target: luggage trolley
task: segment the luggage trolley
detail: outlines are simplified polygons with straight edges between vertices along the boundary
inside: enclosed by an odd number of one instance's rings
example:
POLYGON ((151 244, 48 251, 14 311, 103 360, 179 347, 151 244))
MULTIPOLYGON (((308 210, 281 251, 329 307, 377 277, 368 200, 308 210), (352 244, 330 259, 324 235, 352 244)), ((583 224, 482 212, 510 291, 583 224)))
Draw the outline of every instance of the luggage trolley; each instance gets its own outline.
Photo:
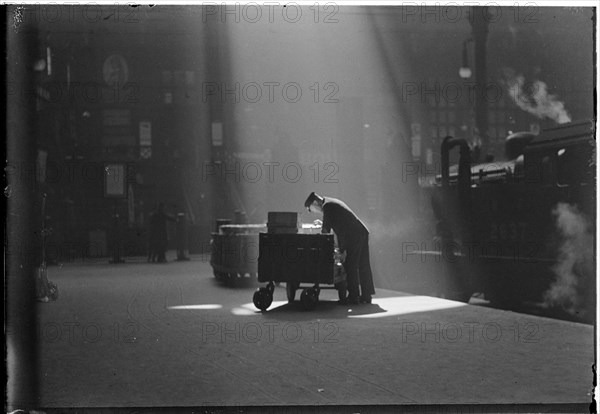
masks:
POLYGON ((210 263, 212 267, 215 278, 219 281, 231 286, 234 286, 245 280, 250 280, 254 281, 257 273, 258 239, 259 233, 266 230, 265 224, 249 224, 239 225, 225 224, 217 223, 218 231, 212 234, 211 241, 211 254, 210 263))
POLYGON ((268 283, 266 287, 261 287, 254 293, 253 300, 255 306, 262 311, 266 310, 272 303, 275 283, 285 282, 288 302, 294 302, 297 289, 303 288, 302 284, 312 285, 304 288, 300 296, 301 303, 305 309, 310 310, 314 309, 318 301, 320 290, 324 288, 332 288, 338 290, 339 299, 345 296, 346 286, 346 278, 339 255, 334 247, 334 236, 329 234, 288 234, 260 233, 259 238, 258 281, 262 283, 268 283), (334 285, 329 287, 325 287, 321 285, 334 285))

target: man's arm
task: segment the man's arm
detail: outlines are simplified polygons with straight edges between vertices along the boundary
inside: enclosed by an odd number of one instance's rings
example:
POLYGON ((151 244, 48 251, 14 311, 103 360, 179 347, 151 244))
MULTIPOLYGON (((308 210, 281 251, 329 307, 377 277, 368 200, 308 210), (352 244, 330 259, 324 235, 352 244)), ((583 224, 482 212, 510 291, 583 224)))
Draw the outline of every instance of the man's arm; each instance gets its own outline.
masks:
POLYGON ((329 213, 324 210, 323 211, 323 218, 322 229, 322 233, 330 233, 331 231, 331 221, 329 215, 329 213))

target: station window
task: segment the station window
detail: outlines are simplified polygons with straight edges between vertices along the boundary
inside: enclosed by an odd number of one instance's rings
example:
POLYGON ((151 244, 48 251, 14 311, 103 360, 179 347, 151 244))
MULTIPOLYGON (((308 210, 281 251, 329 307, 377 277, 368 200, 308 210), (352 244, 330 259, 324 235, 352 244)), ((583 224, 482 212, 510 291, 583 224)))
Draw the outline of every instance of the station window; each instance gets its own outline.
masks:
MULTIPOLYGON (((475 128, 475 114, 472 102, 450 102, 442 98, 435 96, 428 97, 429 116, 432 138, 441 139, 448 135, 454 136, 462 130, 468 134, 463 138, 472 139, 473 132, 468 132, 475 128)), ((503 144, 504 143, 510 129, 511 121, 514 117, 514 110, 509 108, 504 97, 499 97, 488 102, 488 110, 487 114, 488 128, 488 136, 491 143, 503 144)))
POLYGON ((430 123, 432 137, 435 139, 442 139, 449 135, 454 137, 459 130, 459 126, 457 123, 458 116, 457 115, 457 105, 453 102, 448 102, 444 99, 437 100, 430 97, 429 102, 429 117, 431 124, 430 123))

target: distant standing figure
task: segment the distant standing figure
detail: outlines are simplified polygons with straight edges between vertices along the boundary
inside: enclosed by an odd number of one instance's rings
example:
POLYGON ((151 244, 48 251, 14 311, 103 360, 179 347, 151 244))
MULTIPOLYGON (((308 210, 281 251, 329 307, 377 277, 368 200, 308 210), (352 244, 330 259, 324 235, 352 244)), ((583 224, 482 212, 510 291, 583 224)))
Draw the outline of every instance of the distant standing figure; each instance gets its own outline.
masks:
POLYGON ((148 220, 148 254, 147 261, 152 263, 156 262, 158 258, 156 242, 157 238, 156 233, 157 233, 156 212, 154 211, 150 213, 148 220))
POLYGON ((149 222, 149 248, 148 261, 151 262, 166 263, 166 251, 168 243, 167 221, 176 221, 176 219, 164 212, 164 203, 159 203, 157 209, 151 214, 149 222))

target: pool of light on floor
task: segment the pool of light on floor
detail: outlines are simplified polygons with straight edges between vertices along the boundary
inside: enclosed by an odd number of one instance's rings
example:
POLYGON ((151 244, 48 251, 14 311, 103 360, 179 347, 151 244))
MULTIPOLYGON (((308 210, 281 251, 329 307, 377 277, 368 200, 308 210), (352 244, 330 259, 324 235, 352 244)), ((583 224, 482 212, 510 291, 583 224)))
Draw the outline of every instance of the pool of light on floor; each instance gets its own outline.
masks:
MULTIPOLYGON (((362 313, 354 315, 350 313, 347 317, 352 318, 377 318, 394 316, 415 313, 441 310, 467 306, 465 303, 453 301, 426 296, 401 296, 399 297, 390 297, 375 299, 374 298, 372 304, 378 306, 382 309, 372 313, 362 313)), ((360 306, 365 307, 369 305, 358 305, 360 310, 360 306)))
POLYGON ((210 310, 221 309, 223 306, 220 304, 196 304, 194 305, 186 305, 170 306, 166 309, 173 310, 210 310))
MULTIPOLYGON (((240 316, 253 315, 260 311, 255 306, 253 303, 247 303, 238 307, 234 307, 231 311, 232 314, 240 316)), ((269 309, 273 309, 288 304, 288 301, 273 301, 269 308, 269 309)))
MULTIPOLYGON (((461 307, 466 305, 465 303, 453 301, 427 296, 396 296, 394 297, 389 297, 373 299, 372 305, 361 305, 349 306, 347 309, 347 318, 376 318, 389 317, 414 313, 434 311, 461 307)), ((187 305, 168 306, 168 310, 215 310, 222 309, 224 305, 218 304, 191 304, 187 305)), ((254 315, 261 312, 251 303, 246 303, 231 309, 232 314, 240 316, 245 316, 254 315)), ((287 304, 287 301, 274 301, 269 308, 271 310, 287 304)), ((318 312, 319 306, 318 303, 316 309, 310 312, 318 312)))

